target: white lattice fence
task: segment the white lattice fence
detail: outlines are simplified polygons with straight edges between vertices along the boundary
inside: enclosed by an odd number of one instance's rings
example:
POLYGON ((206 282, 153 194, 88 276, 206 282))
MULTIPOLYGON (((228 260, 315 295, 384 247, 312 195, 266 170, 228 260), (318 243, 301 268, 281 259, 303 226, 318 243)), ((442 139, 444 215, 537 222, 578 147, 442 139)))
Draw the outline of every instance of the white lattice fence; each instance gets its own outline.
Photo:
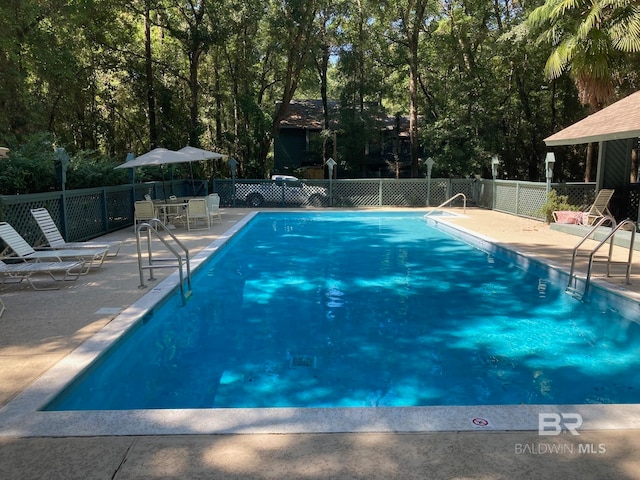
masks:
POLYGON ((534 218, 543 219, 542 207, 546 201, 546 184, 541 183, 527 182, 496 181, 495 188, 495 210, 522 216, 534 218))
POLYGON ((348 180, 339 180, 332 182, 333 202, 333 206, 345 207, 380 206, 380 182, 376 180, 358 180, 354 181, 348 180))
POLYGON ((517 198, 517 215, 541 219, 546 218, 542 212, 542 206, 545 204, 547 196, 546 189, 546 185, 534 184, 524 184, 519 187, 517 198))
POLYGON ((516 182, 503 182, 497 181, 495 184, 495 189, 494 210, 515 214, 517 213, 516 207, 517 203, 517 187, 516 182))
POLYGON ((414 207, 423 206, 427 206, 427 196, 428 190, 426 181, 420 180, 406 181, 393 180, 381 182, 381 204, 391 206, 414 207))

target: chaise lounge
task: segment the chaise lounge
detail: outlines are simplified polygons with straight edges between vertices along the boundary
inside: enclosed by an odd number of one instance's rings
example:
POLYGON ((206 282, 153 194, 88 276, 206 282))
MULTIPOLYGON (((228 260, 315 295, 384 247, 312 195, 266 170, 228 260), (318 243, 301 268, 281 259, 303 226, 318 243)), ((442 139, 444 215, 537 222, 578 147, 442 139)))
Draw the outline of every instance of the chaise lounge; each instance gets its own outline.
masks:
POLYGON ((31 213, 38 224, 48 243, 48 248, 57 250, 64 249, 107 248, 108 250, 107 256, 117 257, 122 245, 122 241, 102 242, 89 241, 85 242, 66 242, 46 208, 38 208, 36 209, 31 209, 31 213))
POLYGON ((594 225, 597 221, 606 216, 613 217, 608 207, 611 199, 614 193, 614 189, 601 189, 598 193, 592 205, 587 210, 583 212, 582 221, 583 225, 594 225))
POLYGON ((6 263, 0 260, 0 275, 2 275, 2 284, 5 284, 7 279, 16 279, 19 281, 10 283, 20 283, 25 279, 34 290, 45 290, 58 289, 58 286, 46 288, 41 287, 33 281, 32 276, 36 274, 46 274, 55 281, 76 280, 84 269, 84 262, 80 261, 62 261, 40 262, 32 262, 24 261, 17 263, 6 263), (62 278, 56 278, 54 274, 63 274, 62 278))
POLYGON ((86 274, 92 268, 96 268, 102 265, 109 248, 92 248, 52 250, 36 251, 11 225, 6 222, 0 222, 0 238, 8 246, 1 254, 0 260, 6 259, 28 261, 32 260, 53 262, 57 261, 72 260, 84 262, 84 269, 81 274, 86 274), (6 255, 7 251, 14 253, 6 255))

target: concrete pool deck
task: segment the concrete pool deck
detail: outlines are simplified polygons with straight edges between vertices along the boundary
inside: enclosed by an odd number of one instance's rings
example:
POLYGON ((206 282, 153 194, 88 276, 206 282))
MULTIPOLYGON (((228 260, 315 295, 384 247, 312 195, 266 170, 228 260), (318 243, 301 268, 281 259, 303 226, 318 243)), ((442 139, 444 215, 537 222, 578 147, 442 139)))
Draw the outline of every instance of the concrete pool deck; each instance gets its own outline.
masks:
MULTIPOLYGON (((640 432, 635 430, 597 430, 542 438, 535 432, 470 432, 299 434, 116 436, 47 438, 0 436, 0 478, 111 478, 116 479, 155 478, 546 478, 640 478, 640 432)), ((0 322, 0 406, 5 405, 83 342, 112 321, 119 311, 132 304, 147 291, 137 289, 139 281, 132 229, 128 228, 103 237, 126 240, 120 256, 107 262, 98 270, 74 282, 66 282, 59 291, 34 291, 22 284, 5 286, 0 292, 7 309, 0 322)), ((546 259, 568 269, 576 237, 552 230, 544 223, 489 211, 469 208, 466 215, 452 221, 463 227, 494 239, 517 250, 546 259)), ((222 225, 217 224, 209 231, 175 231, 194 253, 203 248, 247 214, 248 210, 224 210, 222 225)), ((623 287, 640 295, 640 259, 635 259, 631 286, 623 287)), ((611 283, 621 287, 623 278, 614 276, 611 283)), ((169 272, 159 271, 157 277, 167 276, 169 272)), ((596 269, 594 276, 598 279, 602 274, 596 269)))

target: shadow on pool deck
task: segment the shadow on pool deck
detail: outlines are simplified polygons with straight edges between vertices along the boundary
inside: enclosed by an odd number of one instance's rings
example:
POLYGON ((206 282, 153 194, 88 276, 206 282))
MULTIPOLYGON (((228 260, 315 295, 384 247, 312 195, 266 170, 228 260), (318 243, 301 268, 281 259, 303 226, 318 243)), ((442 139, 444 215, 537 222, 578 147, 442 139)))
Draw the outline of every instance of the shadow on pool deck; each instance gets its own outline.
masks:
MULTIPOLYGON (((0 478, 8 480, 46 478, 119 480, 173 478, 189 479, 338 478, 387 479, 393 478, 572 479, 608 478, 625 479, 640 478, 640 431, 583 431, 580 435, 538 436, 536 432, 485 432, 402 434, 384 433, 352 434, 231 435, 58 438, 0 438, 0 478)), ((66 282, 59 291, 34 291, 25 285, 7 285, 0 290, 7 309, 0 322, 0 406, 5 404, 39 377, 53 365, 114 318, 117 311, 133 303, 147 291, 139 289, 135 242, 131 229, 127 228, 103 238, 126 240, 120 255, 76 282, 66 282)), ((479 209, 468 209, 467 215, 453 221, 459 225, 568 268, 571 249, 579 239, 551 229, 544 223, 479 209)), ((193 253, 204 247, 246 214, 247 210, 224 210, 222 225, 217 225, 210 231, 176 231, 193 253)), ((640 293, 640 276, 633 274, 630 291, 640 293)), ((640 272, 637 258, 632 271, 640 272)), ((171 272, 157 271, 160 279, 171 272)), ((613 283, 621 284, 621 278, 614 278, 613 283)))

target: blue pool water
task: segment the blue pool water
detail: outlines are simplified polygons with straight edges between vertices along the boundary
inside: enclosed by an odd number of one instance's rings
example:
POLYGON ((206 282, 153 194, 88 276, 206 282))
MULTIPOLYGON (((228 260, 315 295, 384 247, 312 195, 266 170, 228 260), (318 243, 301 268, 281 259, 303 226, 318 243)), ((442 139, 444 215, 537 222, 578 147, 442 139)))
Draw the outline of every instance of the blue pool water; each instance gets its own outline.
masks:
POLYGON ((192 297, 184 308, 176 295, 142 322, 49 405, 46 410, 102 410, 178 408, 424 406, 439 405, 640 403, 640 325, 584 304, 564 293, 564 285, 552 285, 541 271, 529 272, 431 227, 417 213, 261 213, 210 260, 194 280, 192 297))

